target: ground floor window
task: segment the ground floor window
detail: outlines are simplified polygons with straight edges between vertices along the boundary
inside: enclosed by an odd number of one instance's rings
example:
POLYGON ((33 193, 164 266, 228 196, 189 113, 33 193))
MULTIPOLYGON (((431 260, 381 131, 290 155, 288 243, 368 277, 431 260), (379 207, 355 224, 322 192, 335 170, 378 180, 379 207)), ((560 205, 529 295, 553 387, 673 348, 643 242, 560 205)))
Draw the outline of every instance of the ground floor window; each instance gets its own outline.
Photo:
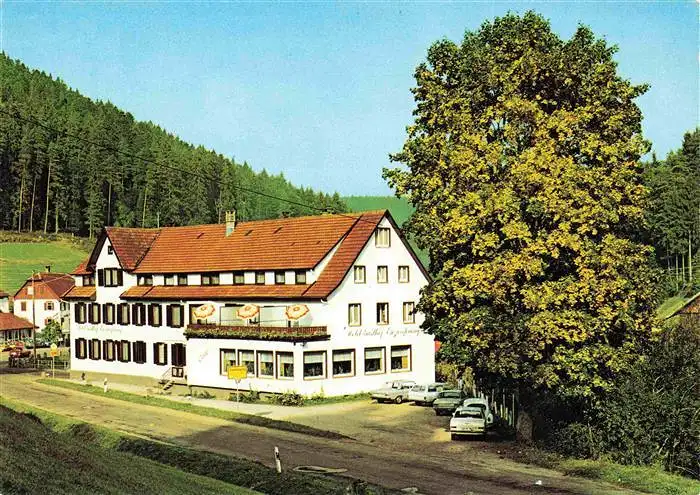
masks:
POLYGON ((146 363, 147 358, 146 357, 146 343, 143 341, 137 341, 133 343, 133 361, 140 364, 146 363))
POLYGON ((391 371, 407 371, 411 369, 411 346, 391 346, 391 371))
POLYGON ((161 342, 153 343, 154 353, 154 363, 158 365, 166 365, 168 361, 167 350, 167 344, 161 342))
POLYGON ((239 350, 239 362, 241 366, 246 366, 248 370, 248 375, 255 376, 255 355, 254 351, 250 350, 239 350))
POLYGON ((258 351, 257 355, 258 357, 258 375, 261 377, 273 378, 274 374, 273 351, 258 351))
POLYGON ((377 373, 377 374, 385 372, 384 364, 385 356, 385 348, 381 347, 376 348, 365 348, 364 353, 365 373, 377 373))
POLYGON ((115 361, 115 346, 113 340, 105 340, 103 343, 103 359, 107 361, 115 361))
POLYGON ((130 342, 126 340, 123 340, 116 343, 117 347, 117 359, 121 362, 130 362, 130 342))
POLYGON ((294 378, 294 358, 293 353, 283 352, 278 352, 277 356, 278 378, 294 378))
POLYGON ((90 344, 88 349, 89 351, 89 358, 93 360, 99 360, 101 357, 101 349, 100 340, 96 339, 91 339, 90 344))
POLYGON ((237 366, 236 354, 236 350, 226 349, 220 349, 220 374, 226 376, 228 375, 228 371, 229 367, 237 366))
POLYGON ((304 379, 320 378, 324 378, 326 374, 325 366, 326 358, 326 351, 322 351, 318 352, 304 352, 304 379))
POLYGON ((182 367, 186 365, 186 358, 185 345, 180 343, 176 343, 171 345, 172 357, 172 366, 182 367))
POLYGON ((350 376, 354 376, 354 368, 355 354, 354 350, 334 350, 332 354, 333 361, 332 370, 334 377, 350 376))
POLYGON ((83 338, 79 338, 75 340, 75 355, 77 359, 85 359, 87 354, 87 340, 83 338))

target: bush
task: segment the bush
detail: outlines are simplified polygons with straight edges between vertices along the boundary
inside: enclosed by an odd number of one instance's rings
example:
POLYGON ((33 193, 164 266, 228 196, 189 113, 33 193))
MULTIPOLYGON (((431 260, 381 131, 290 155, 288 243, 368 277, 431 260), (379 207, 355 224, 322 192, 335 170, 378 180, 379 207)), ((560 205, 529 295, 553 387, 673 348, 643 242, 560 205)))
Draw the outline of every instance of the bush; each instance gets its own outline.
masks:
POLYGON ((237 393, 235 392, 230 393, 229 398, 230 401, 239 401, 245 403, 254 403, 260 401, 260 395, 258 391, 254 390, 248 391, 242 391, 238 392, 238 399, 237 397, 237 393))
POLYGON ((205 390, 201 391, 194 390, 190 393, 192 398, 205 399, 213 399, 217 397, 205 390))
POLYGON ((270 399, 271 402, 277 404, 287 406, 303 406, 305 399, 305 397, 298 393, 294 391, 289 391, 279 394, 274 394, 270 399))

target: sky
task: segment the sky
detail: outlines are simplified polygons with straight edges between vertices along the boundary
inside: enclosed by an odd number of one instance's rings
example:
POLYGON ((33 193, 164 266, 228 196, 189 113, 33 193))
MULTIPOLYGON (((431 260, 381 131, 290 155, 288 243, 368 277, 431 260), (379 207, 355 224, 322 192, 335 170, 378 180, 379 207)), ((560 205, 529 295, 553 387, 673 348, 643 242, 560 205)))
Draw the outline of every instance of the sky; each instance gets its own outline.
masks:
POLYGON ((115 1, 105 2, 0 0, 0 49, 29 66, 51 74, 92 99, 108 100, 140 120, 152 121, 184 140, 276 174, 281 172, 295 184, 344 195, 381 195, 393 193, 381 176, 382 168, 393 166, 387 155, 401 150, 415 105, 409 89, 414 85, 413 72, 433 42, 445 38, 460 42, 466 30, 476 30, 483 22, 509 12, 537 11, 550 20, 553 30, 564 39, 570 38, 579 24, 588 25, 596 35, 619 47, 616 57, 621 75, 635 83, 649 83, 651 89, 637 101, 644 115, 643 130, 659 159, 680 146, 684 133, 699 125, 698 1, 458 2, 429 1, 419 2, 237 2, 115 1))

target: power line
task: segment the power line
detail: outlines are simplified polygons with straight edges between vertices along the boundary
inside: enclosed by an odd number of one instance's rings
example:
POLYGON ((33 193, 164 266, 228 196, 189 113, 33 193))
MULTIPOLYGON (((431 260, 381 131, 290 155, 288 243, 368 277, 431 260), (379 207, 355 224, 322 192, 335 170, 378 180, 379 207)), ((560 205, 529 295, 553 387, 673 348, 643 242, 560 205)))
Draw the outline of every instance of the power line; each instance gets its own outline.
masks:
MULTIPOLYGON (((183 174, 193 176, 244 192, 275 200, 321 212, 328 212, 327 208, 319 207, 276 196, 250 188, 238 185, 230 184, 216 177, 194 171, 188 171, 174 166, 161 163, 151 159, 120 150, 109 145, 95 142, 83 137, 52 127, 34 119, 22 116, 17 113, 13 113, 0 108, 0 113, 4 114, 17 120, 37 126, 56 134, 75 139, 94 146, 146 163, 183 174)), ((354 216, 337 212, 332 212, 333 214, 360 221, 371 223, 375 223, 365 219, 360 216, 354 216)))

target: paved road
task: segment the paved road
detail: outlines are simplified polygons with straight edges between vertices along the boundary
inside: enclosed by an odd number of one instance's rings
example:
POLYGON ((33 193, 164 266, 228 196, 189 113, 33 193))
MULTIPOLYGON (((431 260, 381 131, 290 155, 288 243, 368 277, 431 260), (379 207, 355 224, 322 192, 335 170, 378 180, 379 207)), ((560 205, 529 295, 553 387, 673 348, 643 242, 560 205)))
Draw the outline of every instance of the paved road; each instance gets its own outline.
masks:
POLYGON ((496 494, 515 495, 535 493, 552 494, 613 494, 632 493, 603 484, 576 478, 567 477, 557 472, 497 459, 457 461, 450 456, 398 450, 394 444, 389 448, 354 440, 328 440, 287 432, 236 424, 217 419, 157 407, 134 404, 95 396, 35 383, 33 376, 1 374, 0 379, 0 395, 61 414, 126 432, 174 442, 196 448, 252 459, 273 466, 273 447, 279 447, 285 469, 300 465, 316 465, 348 469, 346 475, 393 488, 417 487, 421 493, 432 495, 496 494), (533 483, 538 479, 542 480, 542 487, 533 483))

